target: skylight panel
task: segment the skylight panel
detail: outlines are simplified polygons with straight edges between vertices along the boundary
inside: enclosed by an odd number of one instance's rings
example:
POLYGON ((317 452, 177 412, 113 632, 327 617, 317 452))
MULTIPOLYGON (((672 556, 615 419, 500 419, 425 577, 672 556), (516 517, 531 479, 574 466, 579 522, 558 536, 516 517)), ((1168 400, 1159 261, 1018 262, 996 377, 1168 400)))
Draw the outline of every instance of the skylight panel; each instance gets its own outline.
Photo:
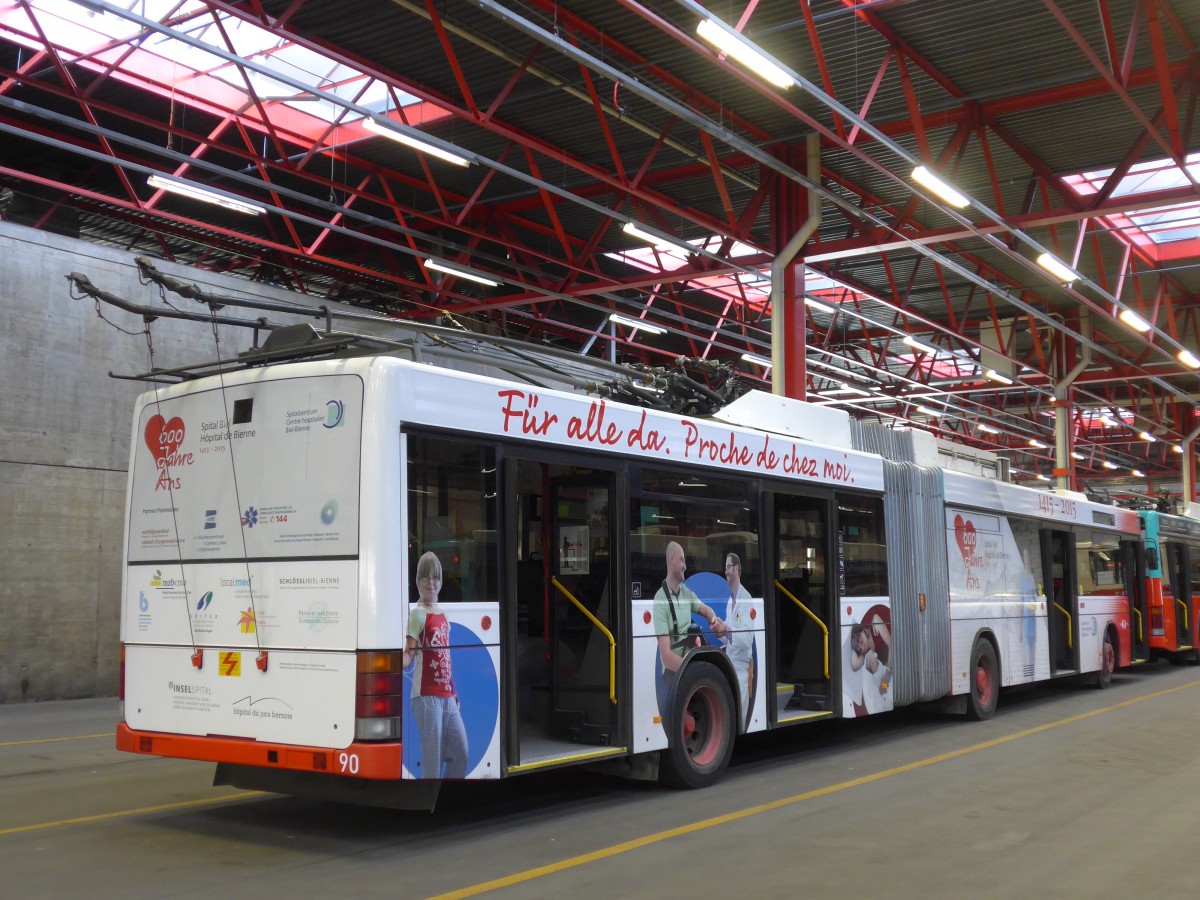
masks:
MULTIPOLYGON (((1200 223, 1200 203, 1188 202, 1171 206, 1137 209, 1102 217, 1106 223, 1128 240, 1143 246, 1152 243, 1157 245, 1196 238, 1200 223)), ((1134 164, 1111 192, 1112 198, 1133 197, 1186 187, 1191 183, 1187 176, 1200 180, 1200 152, 1186 156, 1183 168, 1167 158, 1148 160, 1134 164)), ((1115 167, 1066 176, 1065 181, 1081 196, 1094 195, 1100 191, 1115 171, 1115 167)))

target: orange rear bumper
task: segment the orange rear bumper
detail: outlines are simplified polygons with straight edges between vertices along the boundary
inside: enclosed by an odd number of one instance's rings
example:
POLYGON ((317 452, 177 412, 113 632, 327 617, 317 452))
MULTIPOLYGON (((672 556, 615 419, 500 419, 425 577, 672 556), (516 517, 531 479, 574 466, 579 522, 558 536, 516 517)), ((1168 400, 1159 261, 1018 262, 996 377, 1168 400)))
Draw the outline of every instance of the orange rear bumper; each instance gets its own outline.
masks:
POLYGON ((401 742, 356 742, 344 749, 337 749, 266 743, 241 738, 185 735, 133 730, 122 722, 116 727, 116 749, 124 751, 173 758, 189 759, 275 769, 331 774, 375 780, 399 780, 401 776, 401 742))

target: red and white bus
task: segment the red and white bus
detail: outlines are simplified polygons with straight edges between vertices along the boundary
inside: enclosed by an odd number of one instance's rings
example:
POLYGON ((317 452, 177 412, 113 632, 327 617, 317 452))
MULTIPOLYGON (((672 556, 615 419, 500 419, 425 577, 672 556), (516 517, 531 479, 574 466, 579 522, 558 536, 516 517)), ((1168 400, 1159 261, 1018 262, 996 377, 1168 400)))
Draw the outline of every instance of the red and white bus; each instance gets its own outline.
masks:
POLYGON ((1147 552, 1146 588, 1149 599, 1148 630, 1148 644, 1155 657, 1164 657, 1175 663, 1194 662, 1200 659, 1200 622, 1196 621, 1200 608, 1200 521, 1190 517, 1150 511, 1141 511, 1147 552))
POLYGON ((1102 684, 1134 657, 1132 567, 1079 571, 1080 560, 1137 552, 1137 513, 865 452, 866 430, 836 411, 751 391, 712 417, 684 416, 390 357, 376 356, 251 367, 159 388, 142 396, 135 409, 124 572, 122 709, 116 745, 131 752, 215 761, 219 783, 414 808, 431 806, 442 780, 500 778, 557 766, 589 764, 685 786, 707 785, 726 767, 736 735, 839 717, 865 716, 928 700, 958 703, 976 718, 992 715, 1000 687, 1083 673, 1102 684))

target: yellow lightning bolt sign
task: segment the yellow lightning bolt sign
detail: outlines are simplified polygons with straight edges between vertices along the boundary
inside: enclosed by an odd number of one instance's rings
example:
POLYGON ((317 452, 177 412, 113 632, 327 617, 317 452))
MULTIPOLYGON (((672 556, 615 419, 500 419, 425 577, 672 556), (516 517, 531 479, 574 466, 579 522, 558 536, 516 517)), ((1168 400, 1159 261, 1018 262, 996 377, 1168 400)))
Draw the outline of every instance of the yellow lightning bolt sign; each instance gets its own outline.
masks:
POLYGON ((241 673, 241 652, 221 652, 220 657, 219 672, 221 676, 227 676, 240 677, 241 673))

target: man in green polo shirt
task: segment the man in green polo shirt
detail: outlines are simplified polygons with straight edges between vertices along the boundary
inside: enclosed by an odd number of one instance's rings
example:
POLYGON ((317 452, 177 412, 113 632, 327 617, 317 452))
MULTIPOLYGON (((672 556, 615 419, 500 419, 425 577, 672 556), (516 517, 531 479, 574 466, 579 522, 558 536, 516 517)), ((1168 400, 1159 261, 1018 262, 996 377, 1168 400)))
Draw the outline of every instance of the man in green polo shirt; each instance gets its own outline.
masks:
POLYGON ((700 601, 699 597, 685 585, 686 561, 684 551, 678 542, 672 541, 665 548, 667 575, 654 597, 653 622, 659 645, 664 673, 678 671, 687 651, 699 643, 697 636, 688 634, 688 628, 692 621, 692 613, 698 613, 707 619, 714 633, 719 637, 724 634, 724 625, 709 606, 700 601))

